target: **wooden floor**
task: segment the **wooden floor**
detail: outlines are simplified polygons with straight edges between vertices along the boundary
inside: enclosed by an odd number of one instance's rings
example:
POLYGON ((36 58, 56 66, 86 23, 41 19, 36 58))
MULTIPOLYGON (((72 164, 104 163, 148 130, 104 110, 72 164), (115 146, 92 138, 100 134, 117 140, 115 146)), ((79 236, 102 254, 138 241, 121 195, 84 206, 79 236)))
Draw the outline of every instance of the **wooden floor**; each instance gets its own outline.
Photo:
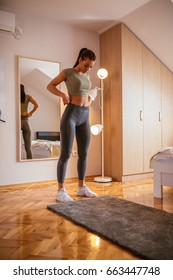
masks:
MULTIPOLYGON (((64 218, 48 210, 46 205, 56 203, 55 198, 57 190, 57 186, 55 181, 48 182, 34 183, 19 185, 0 187, 0 259, 3 260, 61 260, 133 260, 139 258, 128 251, 96 235, 91 233, 84 228, 76 225, 64 218)), ((127 183, 119 183, 115 182, 104 184, 93 182, 93 178, 87 178, 88 186, 100 196, 107 195, 112 195, 116 197, 122 198, 145 205, 168 211, 173 213, 173 188, 168 187, 164 187, 164 196, 162 200, 153 198, 153 183, 152 179, 145 180, 127 183)), ((74 200, 81 199, 76 196, 76 180, 66 180, 66 187, 67 190, 74 200)))

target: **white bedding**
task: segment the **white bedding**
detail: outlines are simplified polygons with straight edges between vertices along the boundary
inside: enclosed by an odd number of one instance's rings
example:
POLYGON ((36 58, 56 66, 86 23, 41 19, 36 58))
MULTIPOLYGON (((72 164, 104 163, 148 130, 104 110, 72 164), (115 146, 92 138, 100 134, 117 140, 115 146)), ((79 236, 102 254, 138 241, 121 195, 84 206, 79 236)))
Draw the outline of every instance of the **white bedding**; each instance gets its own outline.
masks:
POLYGON ((154 173, 154 197, 163 198, 163 186, 173 186, 173 147, 171 146, 172 147, 167 147, 161 150, 153 156, 150 160, 150 167, 153 169, 154 173))
POLYGON ((166 147, 164 148, 154 155, 152 157, 150 160, 150 167, 153 168, 153 162, 156 161, 161 161, 168 162, 173 160, 173 146, 169 147, 166 147))
MULTIPOLYGON (((39 140, 32 140, 31 148, 32 150, 32 157, 33 159, 46 158, 58 158, 60 155, 60 141, 39 140)), ((24 144, 22 144, 21 157, 22 161, 24 159, 26 159, 26 152, 24 146, 24 144)))
POLYGON ((32 152, 33 158, 46 158, 51 157, 51 158, 55 157, 59 157, 60 153, 60 141, 56 141, 42 140, 33 140, 32 143, 32 152))

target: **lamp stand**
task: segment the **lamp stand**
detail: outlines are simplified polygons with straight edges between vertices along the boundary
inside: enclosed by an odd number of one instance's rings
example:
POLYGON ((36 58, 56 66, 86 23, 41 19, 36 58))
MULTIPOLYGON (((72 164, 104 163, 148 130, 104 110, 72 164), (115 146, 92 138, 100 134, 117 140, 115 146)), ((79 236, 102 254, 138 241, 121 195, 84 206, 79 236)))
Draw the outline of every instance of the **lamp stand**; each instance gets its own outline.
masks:
POLYGON ((104 90, 103 79, 101 79, 101 123, 103 127, 102 131, 101 134, 102 132, 101 145, 101 155, 102 159, 101 157, 102 171, 102 175, 98 177, 96 177, 94 178, 94 182, 98 182, 103 183, 111 182, 112 180, 112 178, 110 177, 105 177, 104 174, 104 116, 103 107, 104 109, 103 104, 104 100, 103 99, 103 92, 104 90))
POLYGON ((112 178, 110 177, 104 177, 106 176, 102 177, 101 176, 99 177, 100 176, 94 178, 94 182, 103 183, 105 183, 112 182, 112 178))

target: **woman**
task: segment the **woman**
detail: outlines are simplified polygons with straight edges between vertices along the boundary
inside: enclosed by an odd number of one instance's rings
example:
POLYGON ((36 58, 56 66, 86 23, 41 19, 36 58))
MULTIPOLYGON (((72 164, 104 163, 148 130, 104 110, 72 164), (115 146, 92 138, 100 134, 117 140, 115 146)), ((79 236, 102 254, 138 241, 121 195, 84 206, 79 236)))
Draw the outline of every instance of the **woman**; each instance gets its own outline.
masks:
POLYGON ((37 109, 38 108, 38 104, 33 97, 25 93, 25 90, 24 85, 20 84, 21 102, 21 128, 23 135, 24 142, 27 158, 28 159, 32 159, 31 142, 31 130, 29 122, 29 119, 32 115, 37 109), (30 101, 32 103, 34 107, 33 108, 29 113, 28 110, 28 105, 30 101))
POLYGON ((78 150, 78 162, 77 166, 78 174, 78 189, 77 196, 95 197, 97 195, 89 189, 85 184, 86 162, 90 139, 89 111, 89 107, 92 101, 88 94, 91 84, 89 76, 89 72, 94 65, 96 60, 95 53, 88 49, 84 48, 80 50, 76 63, 72 68, 64 69, 61 73, 50 82, 47 88, 50 92, 62 98, 63 104, 67 106, 62 117, 60 126, 61 138, 61 154, 58 163, 57 169, 58 187, 58 191, 57 195, 56 200, 63 202, 72 201, 73 199, 69 196, 64 187, 64 183, 67 165, 68 160, 71 154, 73 145, 74 137, 76 134, 76 138, 78 150), (65 82, 68 90, 68 95, 62 92, 55 87, 64 81, 65 82))

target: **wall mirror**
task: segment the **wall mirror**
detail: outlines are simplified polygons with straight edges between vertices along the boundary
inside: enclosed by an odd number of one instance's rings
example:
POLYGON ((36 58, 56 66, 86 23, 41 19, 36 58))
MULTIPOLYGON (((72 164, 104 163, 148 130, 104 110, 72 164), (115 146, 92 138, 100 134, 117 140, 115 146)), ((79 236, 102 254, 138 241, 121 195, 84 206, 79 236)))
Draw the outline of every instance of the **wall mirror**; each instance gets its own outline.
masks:
MULTIPOLYGON (((57 159, 60 153, 60 99, 52 94, 47 90, 47 86, 51 79, 58 75, 60 71, 60 63, 18 56, 19 92, 19 150, 19 161, 57 159), (31 130, 31 139, 30 144, 31 146, 32 158, 28 158, 26 151, 26 139, 23 134, 23 128, 22 130, 23 122, 21 119, 21 98, 20 85, 24 85, 25 93, 31 96, 36 100, 39 106, 38 108, 28 120, 31 130)), ((33 107, 33 103, 29 102, 28 107, 28 111, 31 111, 33 107)))

